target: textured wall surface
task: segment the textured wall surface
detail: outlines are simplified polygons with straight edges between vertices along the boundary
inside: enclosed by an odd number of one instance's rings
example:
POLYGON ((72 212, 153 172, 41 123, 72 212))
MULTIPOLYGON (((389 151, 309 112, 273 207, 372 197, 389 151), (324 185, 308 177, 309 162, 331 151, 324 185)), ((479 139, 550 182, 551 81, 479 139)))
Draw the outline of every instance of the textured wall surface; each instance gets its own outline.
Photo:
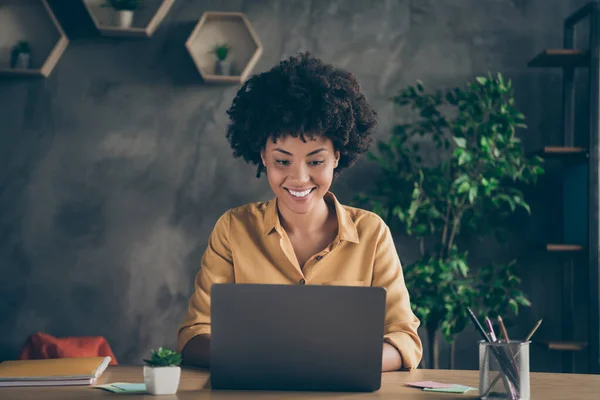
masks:
MULTIPOLYGON (((42 331, 55 335, 105 335, 121 363, 138 363, 151 347, 175 344, 175 331, 182 318, 207 238, 218 216, 230 207, 272 197, 268 184, 241 160, 234 160, 225 137, 226 111, 239 87, 203 85, 183 44, 204 10, 245 11, 264 44, 264 53, 254 72, 267 70, 278 61, 301 50, 309 50, 327 61, 355 72, 382 120, 377 137, 385 138, 394 122, 394 110, 388 98, 418 78, 431 88, 459 85, 476 74, 501 72, 514 81, 520 107, 528 119, 529 129, 521 134, 528 150, 547 143, 560 144, 560 76, 557 71, 528 70, 525 63, 542 48, 562 46, 562 18, 585 1, 565 0, 385 0, 177 0, 163 24, 150 40, 100 38, 78 1, 53 0, 51 4, 72 41, 49 80, 0 80, 0 359, 15 358, 24 339, 31 332, 42 331)), ((531 195, 535 212, 507 248, 487 241, 472 246, 473 259, 488 260, 518 256, 525 287, 535 306, 523 311, 513 335, 522 337, 540 316, 546 318, 538 336, 549 339, 560 333, 560 265, 554 256, 530 251, 534 240, 543 241, 553 227, 554 187, 547 177, 531 195)), ((364 160, 337 181, 332 189, 344 203, 368 182, 374 166, 364 160)), ((477 368, 474 330, 469 328, 457 341, 456 368, 477 368)), ((533 370, 559 370, 561 357, 534 348, 533 370)), ((416 255, 415 244, 399 237, 398 250, 404 263, 416 255)), ((442 366, 446 366, 447 346, 442 346, 442 366)))

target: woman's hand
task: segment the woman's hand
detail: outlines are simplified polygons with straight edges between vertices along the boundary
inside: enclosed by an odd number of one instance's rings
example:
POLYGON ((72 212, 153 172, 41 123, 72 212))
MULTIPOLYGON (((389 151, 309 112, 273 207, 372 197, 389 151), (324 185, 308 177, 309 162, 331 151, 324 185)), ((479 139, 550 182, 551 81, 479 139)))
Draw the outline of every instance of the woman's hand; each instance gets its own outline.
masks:
POLYGON ((382 372, 392 371, 396 371, 401 369, 402 365, 402 358, 400 354, 395 347, 385 341, 383 345, 382 364, 382 372))
POLYGON ((186 344, 182 352, 182 364, 187 365, 205 368, 210 368, 210 341, 211 337, 210 334, 202 334, 194 337, 186 344))

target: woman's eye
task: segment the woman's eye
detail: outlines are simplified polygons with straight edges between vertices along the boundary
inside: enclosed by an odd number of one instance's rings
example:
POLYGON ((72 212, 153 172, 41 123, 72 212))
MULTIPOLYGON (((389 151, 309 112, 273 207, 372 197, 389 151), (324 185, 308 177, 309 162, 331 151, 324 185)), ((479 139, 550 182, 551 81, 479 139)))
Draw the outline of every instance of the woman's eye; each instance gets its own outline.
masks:
POLYGON ((323 164, 325 162, 321 160, 319 161, 311 161, 309 164, 314 166, 323 164))
POLYGON ((281 165, 285 165, 285 166, 289 165, 290 162, 287 160, 276 160, 276 163, 281 165))

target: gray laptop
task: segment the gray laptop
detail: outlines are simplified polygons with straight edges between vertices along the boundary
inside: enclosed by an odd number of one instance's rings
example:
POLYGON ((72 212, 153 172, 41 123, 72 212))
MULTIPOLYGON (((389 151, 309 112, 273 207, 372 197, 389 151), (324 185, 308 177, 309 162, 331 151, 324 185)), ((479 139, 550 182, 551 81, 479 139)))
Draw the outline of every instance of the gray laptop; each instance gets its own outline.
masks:
POLYGON ((381 383, 381 374, 386 290, 378 287, 357 287, 301 285, 235 284, 214 284, 211 290, 211 389, 244 390, 268 390, 370 392, 379 390, 381 383))

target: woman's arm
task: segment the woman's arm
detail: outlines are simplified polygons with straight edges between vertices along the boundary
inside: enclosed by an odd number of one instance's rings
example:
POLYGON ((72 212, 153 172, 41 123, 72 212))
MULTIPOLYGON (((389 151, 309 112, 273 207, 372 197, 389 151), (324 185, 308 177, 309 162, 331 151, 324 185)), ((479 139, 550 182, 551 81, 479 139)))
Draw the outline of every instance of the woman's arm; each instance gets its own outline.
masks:
POLYGON ((229 237, 230 217, 229 212, 219 218, 208 240, 208 245, 201 260, 201 265, 194 282, 194 291, 190 297, 185 318, 178 330, 177 350, 182 353, 183 362, 189 365, 206 366, 209 362, 210 336, 211 332, 210 321, 210 303, 211 288, 214 284, 234 282, 233 259, 229 237))
POLYGON ((391 345, 398 354, 397 357, 390 349, 386 351, 387 346, 384 347, 383 363, 382 368, 389 370, 407 369, 411 370, 417 368, 422 356, 422 343, 417 332, 420 322, 411 309, 409 293, 405 283, 401 264, 389 229, 382 220, 382 224, 376 248, 373 269, 373 280, 372 285, 386 288, 386 307, 384 337, 386 344, 391 345))
POLYGON ((185 346, 182 353, 182 362, 184 365, 188 365, 206 368, 210 368, 210 341, 211 337, 210 334, 199 334, 201 335, 194 336, 185 346))

